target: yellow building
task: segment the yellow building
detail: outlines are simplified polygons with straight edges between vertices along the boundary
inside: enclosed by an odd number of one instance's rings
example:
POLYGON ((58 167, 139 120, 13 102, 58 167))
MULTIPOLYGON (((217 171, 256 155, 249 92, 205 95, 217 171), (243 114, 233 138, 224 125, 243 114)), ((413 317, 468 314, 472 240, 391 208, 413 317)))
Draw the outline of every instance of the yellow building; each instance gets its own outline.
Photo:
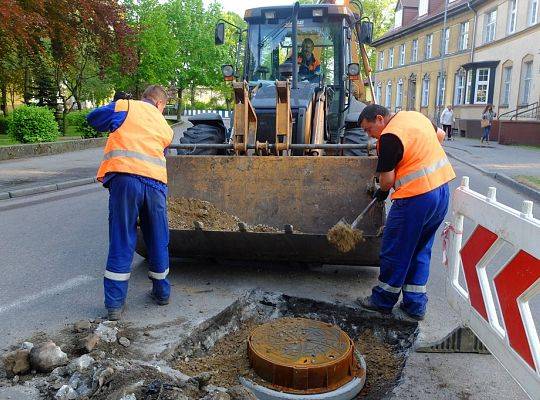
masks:
POLYGON ((377 66, 375 74, 375 93, 379 103, 393 110, 418 110, 437 123, 439 114, 445 106, 454 103, 454 98, 464 95, 464 83, 459 72, 462 65, 470 61, 470 54, 474 23, 474 13, 466 0, 456 0, 448 3, 446 11, 443 0, 398 0, 395 11, 395 23, 392 29, 373 43, 377 53, 377 66))

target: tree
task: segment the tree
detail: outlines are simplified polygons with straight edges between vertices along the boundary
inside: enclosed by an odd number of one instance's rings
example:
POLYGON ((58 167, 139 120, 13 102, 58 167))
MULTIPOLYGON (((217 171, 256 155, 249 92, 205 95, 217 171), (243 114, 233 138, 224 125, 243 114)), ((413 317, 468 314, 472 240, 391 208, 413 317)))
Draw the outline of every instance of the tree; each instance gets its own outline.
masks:
MULTIPOLYGON (((369 20, 373 22, 374 27, 373 38, 377 39, 389 30, 393 21, 393 9, 395 6, 395 0, 362 0, 363 12, 363 16, 369 18, 369 20)), ((376 64, 376 56, 375 51, 370 47, 366 48, 368 54, 371 67, 374 71, 376 64)))

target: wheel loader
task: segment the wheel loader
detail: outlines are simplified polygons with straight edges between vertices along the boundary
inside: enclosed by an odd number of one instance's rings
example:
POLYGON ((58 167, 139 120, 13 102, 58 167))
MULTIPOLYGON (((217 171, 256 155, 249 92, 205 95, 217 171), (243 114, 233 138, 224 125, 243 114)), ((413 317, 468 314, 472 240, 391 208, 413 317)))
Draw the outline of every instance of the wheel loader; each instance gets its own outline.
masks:
MULTIPOLYGON (((243 55, 238 52, 236 65, 222 66, 224 79, 230 81, 234 95, 234 110, 229 130, 218 114, 201 114, 188 119, 194 125, 186 130, 179 143, 170 146, 178 153, 167 157, 169 196, 204 200, 243 221, 235 232, 208 229, 196 222, 192 229, 170 229, 170 257, 220 260, 375 266, 378 262, 381 229, 384 224, 385 210, 380 204, 364 217, 359 228, 363 233, 363 241, 347 253, 340 253, 326 238, 327 231, 343 217, 350 222, 371 200, 377 158, 373 155, 374 145, 358 125, 358 117, 366 102, 373 100, 373 89, 365 46, 371 42, 373 24, 362 17, 360 3, 338 4, 327 2, 319 4, 265 7, 250 9, 245 12, 246 30, 232 26, 238 34, 238 49, 244 47, 243 55), (262 224, 277 228, 275 232, 251 232, 245 225, 262 224)), ((226 25, 225 20, 216 25, 216 45, 223 44, 226 25)), ((144 254, 144 243, 140 234, 138 252, 144 254)))

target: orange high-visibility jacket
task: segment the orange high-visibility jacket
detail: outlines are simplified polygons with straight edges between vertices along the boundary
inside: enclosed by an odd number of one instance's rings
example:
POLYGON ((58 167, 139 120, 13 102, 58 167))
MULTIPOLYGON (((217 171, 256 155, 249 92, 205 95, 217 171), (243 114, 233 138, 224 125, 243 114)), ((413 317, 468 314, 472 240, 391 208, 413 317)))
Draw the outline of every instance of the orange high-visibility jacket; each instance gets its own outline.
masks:
POLYGON ((143 101, 125 100, 118 100, 115 105, 115 112, 127 111, 127 115, 122 125, 109 135, 104 151, 104 156, 97 174, 97 178, 100 182, 107 173, 114 172, 134 174, 150 178, 167 183, 166 161, 163 150, 169 146, 173 138, 173 132, 164 117, 154 105, 143 101))
POLYGON ((392 118, 382 132, 381 135, 389 133, 396 135, 402 143, 404 150, 402 159, 396 166, 393 199, 412 197, 428 192, 448 182, 456 177, 455 173, 434 131, 433 125, 429 119, 419 112, 411 111, 400 111, 392 118))

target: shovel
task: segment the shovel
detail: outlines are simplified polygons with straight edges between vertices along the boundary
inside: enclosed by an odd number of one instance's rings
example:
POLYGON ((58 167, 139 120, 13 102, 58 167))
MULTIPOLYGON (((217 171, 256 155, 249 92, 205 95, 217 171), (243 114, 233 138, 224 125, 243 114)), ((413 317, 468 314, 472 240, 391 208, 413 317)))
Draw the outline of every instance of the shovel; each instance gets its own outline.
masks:
POLYGON ((327 234, 327 240, 337 248, 341 252, 345 253, 354 249, 357 243, 363 240, 363 233, 356 229, 358 225, 367 212, 373 207, 377 200, 375 197, 356 218, 351 225, 348 225, 344 218, 343 218, 330 229, 327 234))
MULTIPOLYGON (((377 200, 377 198, 375 198, 371 200, 371 201, 366 207, 356 218, 351 225, 352 230, 353 229, 356 229, 358 225, 368 211, 373 207, 377 200)), ((343 218, 339 221, 343 222, 344 220, 344 218, 343 218)))

